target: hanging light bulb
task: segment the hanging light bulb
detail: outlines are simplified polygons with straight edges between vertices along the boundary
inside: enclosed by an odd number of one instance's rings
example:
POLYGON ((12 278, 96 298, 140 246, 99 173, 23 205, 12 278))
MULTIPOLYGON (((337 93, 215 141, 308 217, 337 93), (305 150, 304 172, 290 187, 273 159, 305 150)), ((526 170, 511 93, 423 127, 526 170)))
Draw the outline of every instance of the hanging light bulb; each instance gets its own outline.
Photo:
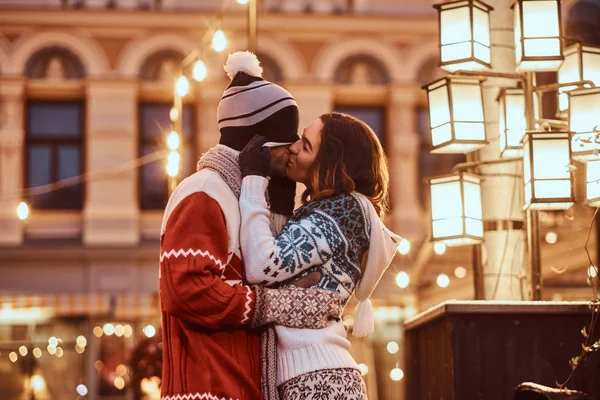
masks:
POLYGON ((176 92, 179 97, 184 97, 188 94, 189 90, 189 83, 186 77, 182 75, 178 79, 176 83, 176 92))
POLYGON ((174 122, 178 120, 179 116, 179 112, 177 108, 176 107, 172 107, 170 110, 169 116, 171 121, 174 122))
POLYGON ((171 151, 168 157, 167 162, 166 171, 168 176, 172 177, 176 177, 179 173, 179 169, 180 157, 179 152, 175 151, 171 151))
POLYGON ((24 220, 28 218, 29 212, 29 208, 26 202, 21 201, 23 202, 20 202, 17 208, 17 213, 18 217, 20 220, 24 220))
POLYGON ((398 252, 402 255, 407 255, 410 251, 411 246, 409 240, 402 238, 399 244, 398 248, 398 252))
POLYGON ((177 150, 180 144, 180 140, 179 135, 176 131, 171 131, 168 136, 167 139, 167 146, 168 146, 170 150, 177 150))
POLYGON ((215 33, 212 40, 212 45, 213 49, 217 52, 222 52, 225 48, 227 44, 227 41, 224 32, 220 29, 218 29, 215 33))
POLYGON ((238 3, 242 5, 244 5, 248 3, 248 0, 237 0, 238 3))
POLYGON ((207 68, 205 64, 202 60, 197 60, 194 66, 193 73, 193 79, 199 82, 202 81, 206 78, 207 74, 207 68))

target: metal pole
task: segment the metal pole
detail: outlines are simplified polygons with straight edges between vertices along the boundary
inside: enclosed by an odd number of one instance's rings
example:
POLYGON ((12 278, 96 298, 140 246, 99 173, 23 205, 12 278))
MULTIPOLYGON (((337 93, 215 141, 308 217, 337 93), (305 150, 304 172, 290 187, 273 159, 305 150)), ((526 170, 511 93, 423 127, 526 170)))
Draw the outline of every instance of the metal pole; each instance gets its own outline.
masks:
MULTIPOLYGON (((530 285, 530 292, 531 300, 541 300, 542 283, 541 276, 540 232, 539 231, 539 218, 537 210, 528 209, 526 215, 527 225, 527 235, 528 257, 530 285)), ((535 120, 533 98, 534 95, 535 77, 533 72, 527 72, 524 84, 524 89, 526 113, 526 120, 527 130, 535 130, 535 120)))
POLYGON ((249 0, 248 3, 248 48, 251 52, 256 53, 257 49, 257 14, 258 0, 249 0))

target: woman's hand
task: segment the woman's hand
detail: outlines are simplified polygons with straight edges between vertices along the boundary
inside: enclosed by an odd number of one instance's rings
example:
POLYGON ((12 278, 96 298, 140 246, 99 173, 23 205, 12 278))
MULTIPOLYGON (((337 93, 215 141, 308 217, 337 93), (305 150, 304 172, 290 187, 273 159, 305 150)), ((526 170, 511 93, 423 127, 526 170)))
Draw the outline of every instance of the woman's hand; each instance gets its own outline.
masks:
POLYGON ((267 141, 266 137, 256 135, 250 141, 244 148, 240 154, 239 161, 242 178, 249 175, 256 175, 265 177, 269 176, 271 165, 270 147, 262 147, 267 141))

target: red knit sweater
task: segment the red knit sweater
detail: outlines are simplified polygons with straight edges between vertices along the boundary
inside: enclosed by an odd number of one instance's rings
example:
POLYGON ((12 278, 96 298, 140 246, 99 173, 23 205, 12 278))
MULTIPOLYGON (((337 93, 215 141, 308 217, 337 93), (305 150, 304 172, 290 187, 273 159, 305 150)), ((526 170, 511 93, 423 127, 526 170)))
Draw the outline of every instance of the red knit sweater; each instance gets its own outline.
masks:
POLYGON ((223 399, 260 400, 260 334, 248 327, 253 317, 256 300, 255 293, 247 286, 232 281, 239 281, 243 275, 241 258, 235 254, 227 265, 229 241, 224 211, 216 200, 203 191, 192 192, 188 195, 180 195, 179 200, 167 207, 161 240, 160 285, 163 331, 163 371, 160 397, 164 400, 219 400, 223 399))

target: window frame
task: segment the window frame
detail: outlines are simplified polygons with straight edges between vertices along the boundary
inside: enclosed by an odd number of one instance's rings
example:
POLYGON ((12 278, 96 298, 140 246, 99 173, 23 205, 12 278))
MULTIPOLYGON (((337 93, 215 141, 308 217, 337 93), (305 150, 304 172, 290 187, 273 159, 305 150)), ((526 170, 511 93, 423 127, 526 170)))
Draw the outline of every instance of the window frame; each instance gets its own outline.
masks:
MULTIPOLYGON (((30 166, 30 156, 29 151, 31 146, 40 145, 49 145, 51 148, 51 160, 50 162, 52 171, 49 184, 55 183, 59 181, 58 177, 59 173, 58 152, 61 145, 75 145, 79 147, 79 175, 85 174, 85 170, 87 154, 86 149, 86 114, 87 106, 85 98, 52 99, 44 97, 33 97, 27 98, 24 103, 25 133, 25 144, 23 148, 22 158, 24 161, 24 167, 22 173, 22 180, 24 188, 32 188, 29 178, 30 166), (54 105, 58 104, 79 106, 80 112, 78 124, 79 126, 79 134, 78 138, 56 135, 52 139, 32 137, 30 115, 30 106, 35 104, 45 104, 54 105)), ((37 210, 52 211, 79 211, 83 210, 85 203, 87 190, 87 186, 84 181, 75 185, 80 185, 80 200, 76 207, 58 208, 54 206, 48 207, 39 207, 31 195, 25 196, 30 207, 37 210)), ((56 190, 50 193, 59 191, 56 190)))

